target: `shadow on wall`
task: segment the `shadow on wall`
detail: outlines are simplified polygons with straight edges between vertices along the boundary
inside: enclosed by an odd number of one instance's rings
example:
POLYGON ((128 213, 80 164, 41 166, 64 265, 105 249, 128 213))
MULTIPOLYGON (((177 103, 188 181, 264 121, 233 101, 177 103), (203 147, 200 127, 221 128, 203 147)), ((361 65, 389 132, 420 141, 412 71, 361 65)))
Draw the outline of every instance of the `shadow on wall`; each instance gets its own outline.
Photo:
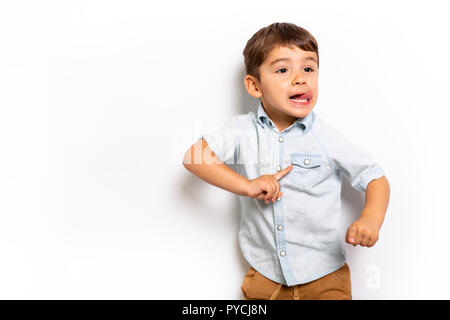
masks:
MULTIPOLYGON (((247 91, 244 83, 244 79, 246 75, 245 68, 240 68, 237 74, 237 78, 235 82, 236 87, 234 91, 240 93, 236 97, 236 102, 233 104, 237 107, 236 114, 246 114, 252 110, 256 115, 259 100, 251 96, 247 91)), ((238 232, 235 233, 235 239, 237 258, 240 264, 241 271, 242 277, 242 282, 250 266, 243 256, 240 248, 239 243, 238 232)), ((234 206, 239 213, 240 211, 239 202, 238 197, 235 197, 234 206)), ((240 288, 237 288, 238 292, 236 293, 238 297, 235 299, 245 299, 242 293, 240 288)), ((240 213, 239 215, 235 215, 238 220, 237 224, 239 230, 240 218, 240 213)))
POLYGON ((344 236, 343 240, 345 244, 344 247, 346 250, 347 256, 347 260, 356 260, 356 251, 360 246, 353 247, 352 245, 345 242, 345 238, 346 232, 349 227, 353 222, 359 218, 362 211, 364 207, 365 199, 365 193, 364 193, 353 188, 347 177, 343 174, 342 178, 341 201, 341 215, 339 223, 339 227, 342 231, 344 236))

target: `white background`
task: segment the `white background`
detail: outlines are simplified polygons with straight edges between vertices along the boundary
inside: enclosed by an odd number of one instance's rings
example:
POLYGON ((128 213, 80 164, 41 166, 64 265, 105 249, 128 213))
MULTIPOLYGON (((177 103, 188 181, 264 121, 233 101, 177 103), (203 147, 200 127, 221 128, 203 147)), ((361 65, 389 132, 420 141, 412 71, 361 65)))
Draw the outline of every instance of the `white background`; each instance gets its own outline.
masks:
MULTIPOLYGON (((257 101, 246 93, 243 83, 244 65, 242 52, 248 39, 259 29, 273 22, 292 22, 309 30, 318 39, 320 60, 319 97, 314 110, 381 163, 391 184, 391 200, 378 243, 373 248, 345 245, 352 277, 353 299, 449 299, 449 159, 448 137, 449 95, 449 19, 443 1, 295 1, 158 1, 3 1, 0 10, 0 299, 242 299, 240 285, 249 266, 240 253, 237 236, 239 219, 237 196, 199 180, 182 166, 182 156, 201 133, 218 127, 233 114, 256 111, 257 101)), ((364 194, 351 188, 346 180, 343 186, 342 228, 346 228, 358 217, 364 204, 364 194)))

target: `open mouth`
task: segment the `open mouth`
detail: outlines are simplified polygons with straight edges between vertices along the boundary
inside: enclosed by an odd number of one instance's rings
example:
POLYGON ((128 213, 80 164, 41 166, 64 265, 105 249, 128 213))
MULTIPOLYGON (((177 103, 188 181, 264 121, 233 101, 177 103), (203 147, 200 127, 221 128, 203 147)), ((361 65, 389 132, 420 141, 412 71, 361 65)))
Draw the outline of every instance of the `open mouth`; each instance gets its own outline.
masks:
POLYGON ((311 92, 307 92, 309 93, 298 94, 290 97, 289 100, 296 105, 308 105, 312 99, 312 94, 311 92))

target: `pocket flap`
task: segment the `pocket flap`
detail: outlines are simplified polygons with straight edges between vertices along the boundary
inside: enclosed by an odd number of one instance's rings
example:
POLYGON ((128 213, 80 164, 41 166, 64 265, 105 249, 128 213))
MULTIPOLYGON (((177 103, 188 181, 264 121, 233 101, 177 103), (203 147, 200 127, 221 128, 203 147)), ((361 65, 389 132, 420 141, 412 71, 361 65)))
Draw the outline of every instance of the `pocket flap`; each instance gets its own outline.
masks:
POLYGON ((319 167, 320 165, 320 153, 319 155, 307 154, 291 154, 291 162, 293 165, 297 165, 303 168, 312 168, 319 167))

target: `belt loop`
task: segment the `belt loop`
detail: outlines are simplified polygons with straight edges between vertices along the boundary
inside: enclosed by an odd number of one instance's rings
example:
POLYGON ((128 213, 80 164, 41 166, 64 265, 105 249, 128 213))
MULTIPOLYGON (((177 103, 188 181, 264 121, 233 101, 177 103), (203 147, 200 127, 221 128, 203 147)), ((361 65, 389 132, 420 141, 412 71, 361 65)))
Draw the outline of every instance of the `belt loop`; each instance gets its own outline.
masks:
POLYGON ((269 299, 270 300, 274 300, 276 298, 280 291, 282 284, 278 284, 273 293, 269 299))
POLYGON ((299 293, 298 294, 299 287, 300 286, 296 285, 294 287, 294 300, 300 300, 299 293))

